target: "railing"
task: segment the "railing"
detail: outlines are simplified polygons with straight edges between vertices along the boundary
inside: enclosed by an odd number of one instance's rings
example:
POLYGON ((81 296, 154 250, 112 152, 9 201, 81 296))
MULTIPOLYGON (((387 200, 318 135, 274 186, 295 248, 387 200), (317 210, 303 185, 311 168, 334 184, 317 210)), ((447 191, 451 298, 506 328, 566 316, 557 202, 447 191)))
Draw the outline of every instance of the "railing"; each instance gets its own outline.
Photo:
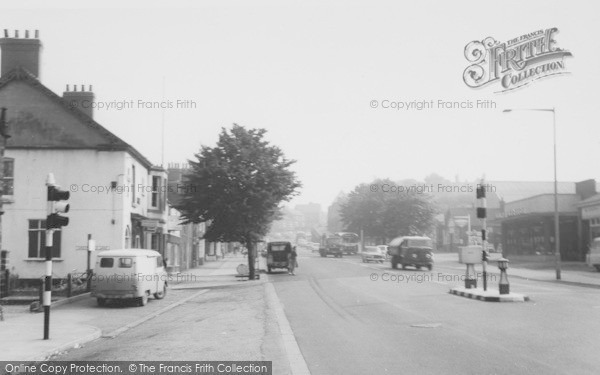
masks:
POLYGON ((75 271, 71 273, 69 273, 65 279, 61 279, 60 283, 57 289, 52 291, 60 295, 62 295, 69 298, 75 295, 86 293, 90 290, 91 274, 86 271, 82 272, 76 272, 75 271))

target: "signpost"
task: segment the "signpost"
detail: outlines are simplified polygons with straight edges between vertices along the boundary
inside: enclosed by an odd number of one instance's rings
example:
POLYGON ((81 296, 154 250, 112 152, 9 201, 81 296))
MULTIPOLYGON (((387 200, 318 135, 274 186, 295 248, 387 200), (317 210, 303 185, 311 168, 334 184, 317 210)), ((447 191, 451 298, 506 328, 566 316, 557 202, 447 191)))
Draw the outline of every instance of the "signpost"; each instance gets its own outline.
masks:
POLYGON ((95 240, 92 239, 92 235, 88 234, 87 256, 87 280, 86 291, 89 292, 91 291, 91 281, 92 277, 91 260, 91 253, 96 250, 95 249, 96 247, 95 240))

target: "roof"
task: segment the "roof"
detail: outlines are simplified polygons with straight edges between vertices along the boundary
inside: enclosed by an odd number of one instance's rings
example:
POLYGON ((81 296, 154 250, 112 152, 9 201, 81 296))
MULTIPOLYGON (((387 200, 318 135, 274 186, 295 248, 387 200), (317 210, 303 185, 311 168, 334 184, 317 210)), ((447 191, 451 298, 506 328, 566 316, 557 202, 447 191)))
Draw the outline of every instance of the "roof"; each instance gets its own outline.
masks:
MULTIPOLYGON (((69 113, 102 137, 107 141, 105 144, 98 144, 93 147, 89 146, 85 147, 77 146, 70 147, 66 145, 60 148, 70 149, 85 148, 102 150, 103 151, 127 151, 142 164, 149 168, 153 167, 152 163, 133 147, 105 128, 79 109, 72 107, 61 97, 45 86, 31 73, 22 67, 18 67, 0 77, 0 91, 12 82, 18 81, 26 83, 33 88, 41 92, 58 106, 62 107, 64 111, 69 113)), ((20 145, 14 143, 14 138, 8 142, 7 148, 12 149, 53 148, 57 147, 31 146, 25 143, 20 145)))
POLYGON ((418 236, 401 236, 395 238, 391 241, 390 242, 388 246, 392 247, 396 247, 400 245, 400 243, 406 239, 410 240, 413 239, 427 239, 432 240, 428 237, 418 236))
POLYGON ((579 207, 584 206, 591 205, 595 204, 600 203, 600 194, 596 194, 578 203, 578 205, 579 207))
MULTIPOLYGON (((554 193, 554 181, 490 181, 486 182, 492 190, 488 190, 487 199, 488 197, 488 207, 490 207, 490 200, 498 199, 502 199, 506 202, 510 202, 538 195, 554 193)), ((559 182, 557 184, 557 190, 558 194, 575 194, 575 182, 559 182)))
POLYGON ((106 250, 98 253, 97 256, 134 256, 138 255, 147 256, 161 256, 160 253, 154 250, 142 249, 114 249, 112 250, 106 250))

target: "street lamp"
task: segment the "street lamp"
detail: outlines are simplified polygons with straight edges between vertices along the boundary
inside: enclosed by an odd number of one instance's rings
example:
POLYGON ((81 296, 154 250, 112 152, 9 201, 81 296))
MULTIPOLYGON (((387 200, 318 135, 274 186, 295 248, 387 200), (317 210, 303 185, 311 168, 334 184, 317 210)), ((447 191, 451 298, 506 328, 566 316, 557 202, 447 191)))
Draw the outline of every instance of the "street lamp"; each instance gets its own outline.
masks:
POLYGON ((533 111, 552 112, 553 116, 553 137, 554 159, 554 212, 555 250, 556 272, 556 279, 561 280, 561 265, 560 248, 559 225, 558 200, 557 183, 557 168, 556 149, 557 149, 556 142, 556 115, 555 108, 521 108, 519 109, 504 109, 502 113, 507 113, 518 110, 525 111, 533 111))

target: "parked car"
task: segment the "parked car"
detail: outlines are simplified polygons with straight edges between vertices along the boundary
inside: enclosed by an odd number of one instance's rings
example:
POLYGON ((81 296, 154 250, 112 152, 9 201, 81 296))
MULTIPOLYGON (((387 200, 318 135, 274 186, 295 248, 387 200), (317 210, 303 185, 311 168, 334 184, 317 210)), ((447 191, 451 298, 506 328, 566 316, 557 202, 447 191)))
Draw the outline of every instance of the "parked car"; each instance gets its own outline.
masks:
POLYGON ((105 250, 98 253, 92 281, 91 297, 96 297, 99 306, 104 306, 108 300, 121 299, 136 299, 140 306, 145 306, 151 294, 156 299, 163 299, 167 292, 167 274, 161 254, 154 250, 134 249, 105 250))
POLYGON ((386 258, 384 254, 379 247, 375 246, 365 246, 365 247, 362 253, 361 252, 362 262, 364 263, 374 261, 372 262, 376 262, 383 263, 384 262, 386 258))

